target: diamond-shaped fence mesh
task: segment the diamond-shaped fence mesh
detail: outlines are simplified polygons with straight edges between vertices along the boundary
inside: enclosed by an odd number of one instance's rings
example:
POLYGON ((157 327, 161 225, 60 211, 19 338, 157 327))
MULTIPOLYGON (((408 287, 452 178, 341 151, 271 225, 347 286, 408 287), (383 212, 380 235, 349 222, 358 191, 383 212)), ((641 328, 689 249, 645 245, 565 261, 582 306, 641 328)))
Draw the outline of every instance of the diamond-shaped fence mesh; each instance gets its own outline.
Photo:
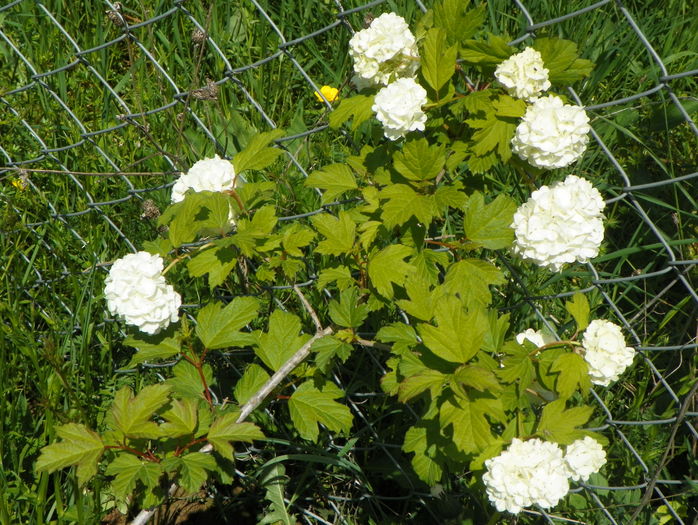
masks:
MULTIPOLYGON (((294 184, 335 154, 336 141, 351 140, 326 128, 329 104, 319 104, 312 95, 322 84, 347 85, 351 68, 346 52, 348 38, 372 15, 392 9, 412 19, 431 4, 417 0, 359 2, 334 0, 299 2, 266 0, 125 2, 16 0, 0 8, 0 176, 3 307, 21 310, 3 337, 11 346, 21 331, 48 346, 58 341, 65 360, 94 351, 80 366, 87 370, 97 358, 122 367, 117 327, 91 297, 99 294, 108 263, 157 236, 156 214, 168 204, 172 181, 196 160, 216 153, 230 158, 254 131, 283 127, 287 135, 276 142, 287 155, 284 168, 268 177, 279 185, 279 209, 285 220, 298 220, 323 210, 299 206, 294 184), (292 96, 279 96, 279 81, 292 96)), ((548 2, 515 0, 489 3, 489 15, 521 43, 546 35, 590 39, 579 43, 584 56, 597 63, 591 79, 566 93, 569 99, 585 107, 592 118, 592 144, 575 171, 595 180, 590 168, 605 170, 602 188, 611 218, 604 252, 594 263, 566 272, 564 284, 542 272, 533 280, 511 265, 510 310, 527 309, 554 330, 548 307, 580 289, 596 299, 596 307, 621 323, 639 354, 630 378, 592 394, 601 415, 600 427, 619 452, 608 464, 606 484, 584 484, 572 490, 585 496, 584 523, 624 523, 636 505, 649 503, 661 515, 689 524, 696 512, 696 458, 676 450, 695 451, 698 442, 696 396, 698 217, 696 210, 698 171, 682 152, 698 149, 698 128, 694 119, 698 39, 682 42, 659 17, 690 20, 696 14, 651 10, 642 1, 548 2), (641 119, 647 119, 647 135, 635 135, 641 119)), ((335 376, 354 415, 356 440, 330 443, 306 461, 335 458, 341 473, 299 490, 291 508, 307 523, 354 523, 378 516, 399 521, 444 522, 438 491, 429 492, 417 484, 401 449, 403 435, 384 435, 384 420, 415 418, 407 406, 399 413, 381 412, 383 394, 361 376, 358 370, 339 369, 335 376), (371 476, 354 466, 371 464, 371 476)), ((276 451, 292 463, 299 449, 290 435, 280 436, 276 451)), ((383 373, 384 355, 366 348, 361 366, 383 373)), ((564 513, 529 511, 547 522, 573 522, 564 513)), ((282 283, 270 290, 282 305, 294 283, 282 283)), ((223 356, 217 364, 239 375, 239 362, 223 356)), ((269 455, 269 451, 251 448, 243 461, 269 455)), ((698 34, 695 23, 682 35, 698 34)), ((298 286, 313 286, 313 275, 298 286)))

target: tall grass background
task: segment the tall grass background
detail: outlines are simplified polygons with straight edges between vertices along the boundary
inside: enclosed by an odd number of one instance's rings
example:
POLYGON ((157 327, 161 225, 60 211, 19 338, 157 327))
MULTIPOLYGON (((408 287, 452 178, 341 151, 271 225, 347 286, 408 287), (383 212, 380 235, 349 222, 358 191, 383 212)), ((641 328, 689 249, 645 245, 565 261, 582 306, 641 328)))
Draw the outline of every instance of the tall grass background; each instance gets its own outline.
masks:
MULTIPOLYGON (((263 177, 278 184, 277 209, 282 216, 318 209, 319 198, 301 184, 309 171, 339 159, 363 137, 324 129, 329 110, 315 99, 313 84, 342 87, 341 96, 350 95, 351 64, 346 50, 351 28, 360 29, 368 16, 394 10, 414 24, 422 11, 414 0, 376 2, 337 21, 337 11, 361 7, 362 1, 234 0, 223 2, 126 1, 120 13, 131 28, 126 32, 111 4, 87 0, 21 0, 0 9, 0 286, 0 524, 96 523, 110 512, 107 484, 99 481, 82 490, 70 472, 36 474, 32 468, 40 448, 55 439, 55 425, 75 420, 98 427, 114 391, 124 384, 136 386, 155 380, 168 369, 123 370, 132 351, 121 344, 123 332, 106 313, 102 293, 106 264, 157 236, 157 223, 144 206, 146 199, 162 210, 169 202, 169 184, 195 161, 215 153, 232 157, 254 132, 282 126, 291 139, 280 143, 290 153, 263 177), (144 173, 127 177, 107 175, 116 171, 144 173)), ((603 149, 594 143, 580 162, 565 171, 591 179, 611 201, 607 209, 607 237, 593 268, 575 267, 557 275, 516 263, 510 283, 499 291, 518 326, 536 325, 536 307, 552 320, 565 317, 560 293, 591 288, 589 296, 600 315, 622 317, 638 338, 630 342, 647 350, 615 387, 597 392, 610 413, 599 411, 595 422, 611 439, 606 477, 592 478, 592 485, 620 487, 624 490, 584 489, 552 514, 586 523, 621 523, 639 502, 646 483, 656 472, 665 502, 654 493, 641 522, 663 524, 666 517, 690 523, 698 512, 695 481, 698 477, 695 399, 686 398, 696 381, 698 218, 696 177, 658 186, 650 184, 697 172, 697 133, 662 88, 636 99, 590 112, 593 128, 634 185, 651 185, 632 191, 633 206, 618 170, 603 149), (672 265, 666 246, 685 264, 672 265), (674 425, 682 407, 686 420, 674 425), (633 424, 609 425, 609 419, 633 424)), ((410 414, 381 396, 378 382, 383 356, 367 353, 337 374, 350 398, 356 421, 350 440, 301 443, 284 424, 277 425, 273 442, 240 458, 241 476, 230 486, 211 486, 201 496, 213 506, 206 511, 219 523, 253 523, 264 514, 263 466, 271 461, 285 465, 286 495, 291 511, 310 523, 475 523, 482 511, 463 474, 434 491, 418 483, 399 448, 410 414)), ((589 78, 574 87, 584 105, 599 105, 648 91, 664 83, 661 69, 620 9, 623 4, 670 73, 695 72, 666 84, 694 119, 698 113, 698 10, 690 0, 637 1, 604 4, 578 16, 539 28, 532 37, 557 36, 578 42, 582 56, 598 64, 589 78)), ((489 31, 515 38, 523 35, 528 21, 514 2, 493 0, 487 4, 489 31)), ((537 0, 524 3, 535 22, 554 19, 593 5, 589 0, 537 0)), ((523 201, 530 189, 515 172, 500 170, 482 176, 478 183, 490 193, 511 192, 523 201)), ((222 355, 215 364, 224 379, 219 393, 240 374, 241 357, 222 355)), ((184 297, 191 312, 207 291, 190 284, 184 297)))

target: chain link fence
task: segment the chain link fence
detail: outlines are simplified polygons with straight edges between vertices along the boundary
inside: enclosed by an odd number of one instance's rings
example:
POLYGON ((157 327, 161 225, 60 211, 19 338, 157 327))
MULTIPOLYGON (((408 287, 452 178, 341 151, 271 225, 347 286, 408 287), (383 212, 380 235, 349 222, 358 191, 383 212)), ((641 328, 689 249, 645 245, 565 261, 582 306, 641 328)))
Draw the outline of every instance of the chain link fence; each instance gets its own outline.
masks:
MULTIPOLYGON (((276 142, 286 153, 286 170, 273 175, 279 186, 282 220, 298 220, 328 208, 297 209, 292 187, 283 180, 301 180, 324 159, 332 159, 337 138, 325 125, 331 104, 315 102, 313 94, 322 84, 344 85, 351 74, 348 58, 335 68, 350 36, 371 14, 392 10, 413 18, 430 5, 417 0, 360 2, 333 0, 299 2, 291 11, 285 1, 237 0, 222 3, 179 0, 117 3, 16 0, 0 7, 0 182, 3 302, 28 312, 12 330, 24 330, 45 342, 54 332, 89 349, 106 345, 106 354, 115 348, 114 369, 124 362, 117 343, 104 342, 119 329, 104 316, 100 303, 86 310, 90 295, 99 295, 107 263, 157 236, 156 214, 169 202, 169 189, 178 174, 200 158, 216 153, 230 158, 254 131, 283 127, 288 134, 276 142), (295 106, 277 96, 279 78, 296 101, 295 106)), ((671 41, 671 35, 646 34, 643 2, 603 0, 573 11, 565 2, 551 2, 544 12, 537 1, 490 2, 489 13, 515 35, 514 45, 548 33, 574 39, 582 27, 599 27, 599 41, 579 42, 597 64, 594 83, 569 91, 568 96, 592 115, 593 143, 578 169, 603 165, 610 174, 603 194, 624 232, 635 232, 631 238, 610 238, 606 253, 593 263, 570 274, 576 290, 543 295, 512 266, 512 311, 524 304, 554 332, 546 306, 580 290, 598 297, 600 308, 619 320, 639 354, 633 379, 619 382, 614 389, 592 392, 603 419, 600 429, 626 453, 607 485, 586 484, 577 489, 594 505, 585 511, 586 523, 625 523, 635 506, 648 504, 678 523, 691 523, 696 512, 696 456, 674 453, 679 444, 694 452, 698 443, 695 372, 698 259, 697 166, 670 155, 678 140, 697 150, 698 132, 691 103, 698 76, 696 53, 671 41), (638 118, 658 116, 666 121, 648 137, 635 137, 630 130, 638 118), (618 67, 627 68, 627 86, 599 89, 618 67), (636 393, 653 402, 652 409, 634 402, 636 393)), ((381 434, 382 419, 411 416, 407 406, 401 414, 380 413, 382 393, 369 390, 359 375, 340 368, 334 378, 348 394, 346 401, 354 415, 357 440, 314 451, 315 457, 380 458, 371 477, 349 468, 326 484, 314 483, 291 503, 293 509, 306 523, 348 523, 365 521, 367 515, 414 522, 443 522, 438 491, 428 492, 416 482, 400 449, 403 436, 381 434)), ((384 374, 382 356, 366 348, 364 365, 384 374)), ((290 435, 280 438, 277 454, 302 454, 290 435)), ((562 514, 531 510, 547 523, 575 522, 562 514)), ((218 365, 240 376, 236 361, 223 355, 218 365)), ((269 455, 269 451, 251 448, 243 459, 269 455)), ((272 287, 281 299, 294 283, 272 287)), ((312 286, 312 279, 297 286, 312 286)))

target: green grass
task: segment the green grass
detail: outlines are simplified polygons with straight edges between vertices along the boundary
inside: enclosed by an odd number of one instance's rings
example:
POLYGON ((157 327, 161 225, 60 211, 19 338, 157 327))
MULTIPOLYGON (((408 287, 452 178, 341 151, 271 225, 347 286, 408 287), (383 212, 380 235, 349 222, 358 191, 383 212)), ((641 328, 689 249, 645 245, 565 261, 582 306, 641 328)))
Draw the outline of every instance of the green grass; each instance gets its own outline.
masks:
MULTIPOLYGON (((8 183, 18 174, 6 171, 0 184, 0 392, 0 524, 96 523, 105 512, 106 481, 81 489, 70 472, 36 475, 32 467, 40 448, 55 439, 55 425, 73 420, 97 426, 114 391, 123 384, 144 385, 166 369, 113 374, 130 360, 118 325, 107 320, 102 296, 104 269, 95 265, 117 258, 130 250, 116 228, 137 247, 158 235, 155 221, 141 218, 141 202, 148 197, 162 209, 169 203, 169 189, 153 189, 119 202, 131 189, 122 178, 29 173, 32 185, 22 192, 8 183), (50 214, 88 210, 91 202, 106 203, 82 215, 49 220, 50 214)), ((381 396, 355 397, 366 419, 355 422, 355 450, 341 451, 344 440, 316 445, 300 442, 275 414, 283 414, 284 404, 274 401, 260 417, 276 440, 238 466, 247 476, 237 480, 235 492, 221 484, 212 487, 219 523, 236 523, 234 516, 258 517, 265 492, 258 479, 265 463, 286 454, 286 498, 334 523, 466 523, 489 512, 465 475, 449 479, 442 498, 434 498, 410 471, 409 458, 398 448, 412 419, 407 408, 381 396)), ((255 131, 269 128, 244 91, 288 134, 302 133, 328 121, 292 57, 316 83, 343 86, 342 96, 350 94, 351 64, 345 49, 350 34, 338 27, 296 45, 260 67, 238 73, 220 86, 216 100, 194 100, 133 120, 134 124, 89 138, 83 145, 57 152, 27 166, 36 169, 113 172, 112 160, 121 170, 159 173, 188 168, 195 160, 216 153, 233 156, 255 131), (215 145, 187 111, 190 107, 217 141, 215 145)), ((85 56, 93 71, 84 63, 41 80, 67 104, 88 133, 118 125, 126 111, 97 79, 96 72, 109 84, 134 114, 161 107, 172 101, 175 90, 136 42, 127 39, 85 56)), ((672 103, 663 90, 648 97, 592 112, 593 126, 635 185, 659 181, 697 171, 698 141, 686 123, 671 121, 672 103)), ((661 72, 613 3, 603 8, 539 30, 535 36, 559 36, 579 42, 582 56, 598 63, 594 73, 574 88, 586 104, 600 104, 655 87, 661 72)), ((48 148, 62 148, 79 143, 83 127, 41 86, 5 96, 9 90, 29 84, 33 73, 5 41, 0 40, 0 94, 17 113, 0 103, 0 164, 39 157, 42 149, 22 121, 27 122, 48 148)), ((681 345, 696 339, 696 306, 672 272, 641 280, 601 286, 647 346, 681 345)), ((224 78, 225 62, 211 47, 196 46, 191 37, 194 25, 184 11, 132 31, 133 35, 184 92, 224 78)), ((182 4, 214 39, 234 70, 275 54, 282 40, 250 1, 186 2, 182 4)), ((667 252, 626 199, 609 206, 607 236, 596 266, 602 279, 666 269, 667 252)), ((668 0, 661 3, 627 2, 631 14, 672 73, 698 68, 698 18, 690 1, 668 0)), ((696 180, 635 191, 634 196, 680 260, 698 259, 698 225, 696 180)), ((41 73, 74 61, 74 47, 34 2, 25 1, 0 14, 0 29, 41 73)), ((640 358, 631 371, 601 397, 616 418, 630 421, 671 418, 679 409, 640 358)), ((514 262, 525 288, 514 284, 503 287, 501 303, 521 329, 540 324, 525 295, 547 296, 591 285, 591 274, 577 266, 558 276, 514 262)), ((84 50, 118 37, 122 31, 105 17, 103 3, 78 0, 68 3, 50 0, 43 4, 84 50)), ((259 0, 287 41, 319 29, 335 21, 334 1, 259 0)), ((360 145, 365 128, 352 136, 326 131, 285 143, 306 172, 343 157, 350 141, 360 145)), ((316 194, 302 186, 303 172, 286 159, 268 173, 254 176, 277 182, 279 214, 303 213, 320 205, 316 194)), ((609 197, 619 195, 624 183, 601 150, 593 145, 577 165, 537 181, 544 184, 569 172, 587 176, 609 197)), ((695 351, 646 353, 680 397, 696 379, 695 351)), ((377 368, 386 356, 355 353, 350 363, 336 372, 349 393, 379 393, 377 368)), ((623 442, 609 430, 611 462, 605 472, 610 486, 642 484, 646 476, 623 442)), ((654 466, 666 448, 671 424, 621 428, 647 465, 654 466)), ((696 442, 682 426, 675 443, 674 459, 661 475, 665 479, 698 479, 698 467, 690 453, 696 442)), ((507 0, 489 2, 491 31, 515 38, 523 33, 524 19, 507 0)), ((511 191, 521 201, 531 190, 514 171, 498 170, 468 182, 492 193, 511 191)), ((591 4, 587 1, 548 0, 528 3, 536 23, 591 4)), ((602 515, 588 497, 579 496, 556 510, 556 514, 604 524, 602 515)), ((621 516, 639 500, 640 491, 597 492, 613 516, 621 516)), ((131 24, 170 10, 172 2, 129 2, 123 9, 131 24)), ((219 357, 220 385, 229 385, 245 366, 246 355, 219 357)), ((419 15, 415 3, 395 1, 371 8, 374 16, 393 8, 413 23, 419 15)), ((173 175, 131 176, 130 183, 136 189, 156 188, 174 179, 173 175)), ((691 515, 688 486, 661 486, 671 500, 684 504, 685 519, 691 515)), ((675 95, 686 100, 698 93, 695 76, 671 82, 675 95)), ((564 320, 563 299, 535 300, 550 320, 564 320)), ((590 296, 599 316, 615 316, 597 291, 590 296)), ((207 290, 189 286, 185 302, 196 303, 207 297, 207 290)), ((655 524, 658 503, 654 502, 642 519, 655 524)), ((363 25, 365 11, 348 17, 355 29, 363 25)), ((698 274, 694 268, 684 274, 695 291, 698 274)), ((294 301, 292 294, 277 292, 280 302, 294 301)), ((342 3, 347 10, 362 3, 354 0, 342 3)), ((321 305, 320 292, 308 292, 321 305)))

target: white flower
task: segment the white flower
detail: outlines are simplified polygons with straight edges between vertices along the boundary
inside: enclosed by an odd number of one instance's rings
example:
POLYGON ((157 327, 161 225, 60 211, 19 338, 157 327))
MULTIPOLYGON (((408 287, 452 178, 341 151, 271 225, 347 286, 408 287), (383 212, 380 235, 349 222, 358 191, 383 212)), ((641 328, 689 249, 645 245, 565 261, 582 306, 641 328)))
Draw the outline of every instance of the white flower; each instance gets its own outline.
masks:
POLYGON ((404 19, 394 13, 385 13, 373 20, 369 27, 354 34, 349 43, 349 53, 354 62, 355 77, 354 81, 359 89, 368 86, 386 85, 395 78, 408 77, 413 77, 419 67, 419 57, 415 38, 404 19))
POLYGON ((567 446, 564 459, 568 469, 569 478, 575 481, 587 481, 590 475, 596 473, 606 462, 606 454, 601 445, 593 438, 586 436, 585 438, 577 440, 567 446))
POLYGON ((427 92, 416 82, 410 78, 399 79, 380 90, 375 96, 374 103, 372 109, 376 114, 377 119, 383 124, 385 136, 391 140, 396 140, 403 136, 410 131, 423 130, 427 119, 421 108, 427 101, 427 92))
POLYGON ((557 444, 536 439, 525 441, 514 438, 509 448, 498 456, 485 461, 487 472, 482 476, 489 499, 496 507, 498 511, 507 511, 515 514, 532 505, 538 505, 544 508, 550 508, 556 505, 569 491, 568 473, 561 449, 557 444))
POLYGON ((627 347, 620 327, 611 322, 604 320, 593 320, 585 330, 581 341, 585 351, 584 358, 588 364, 592 383, 603 386, 608 386, 611 382, 616 381, 628 366, 632 363, 635 353, 633 348, 627 347))
POLYGON ((515 213, 511 227, 515 230, 514 253, 541 266, 558 272, 564 263, 585 262, 596 256, 604 236, 603 217, 602 211, 605 205, 602 195, 587 180, 570 174, 564 181, 534 191, 528 201, 519 207, 515 213))
POLYGON ((143 252, 127 255, 115 261, 105 281, 105 294, 109 312, 121 316, 127 324, 137 326, 140 331, 150 334, 155 334, 178 320, 178 310, 181 305, 181 297, 166 281, 162 274, 163 262, 162 257, 143 252))
POLYGON ((540 331, 537 331, 531 328, 529 328, 523 332, 516 335, 515 339, 519 344, 523 345, 524 341, 527 340, 539 347, 541 347, 556 340, 551 336, 540 331))
POLYGON ((182 174, 176 182, 172 189, 171 200, 174 203, 184 200, 185 194, 187 190, 192 189, 196 192, 205 191, 219 192, 232 189, 235 184, 235 171, 231 162, 216 155, 212 158, 204 159, 196 162, 189 170, 186 174, 182 174))
POLYGON ((580 106, 564 104, 561 98, 553 95, 536 99, 527 109, 526 112, 518 126, 511 142, 512 151, 535 167, 548 169, 565 167, 576 161, 585 151, 588 141, 588 134, 590 130, 589 119, 584 109, 580 106))
POLYGON ((499 64, 495 72, 495 77, 507 90, 511 96, 529 100, 550 88, 551 84, 548 79, 549 71, 544 66, 541 54, 530 46, 523 51, 513 55, 499 64))

